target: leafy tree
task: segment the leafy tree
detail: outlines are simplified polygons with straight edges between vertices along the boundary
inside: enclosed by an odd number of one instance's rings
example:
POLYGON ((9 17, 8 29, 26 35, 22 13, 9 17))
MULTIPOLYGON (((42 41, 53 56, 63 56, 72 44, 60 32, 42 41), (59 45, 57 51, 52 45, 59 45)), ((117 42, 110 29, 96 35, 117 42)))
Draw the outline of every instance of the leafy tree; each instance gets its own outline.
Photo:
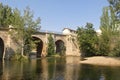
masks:
MULTIPOLYGON (((99 44, 100 42, 99 46, 100 54, 102 55, 109 56, 113 55, 111 56, 115 55, 115 51, 116 52, 115 50, 119 51, 120 51, 120 50, 116 49, 119 48, 118 46, 120 39, 119 40, 120 35, 119 37, 120 33, 120 29, 118 23, 118 19, 116 15, 116 13, 113 7, 111 6, 108 7, 104 7, 103 9, 103 13, 101 19, 100 29, 102 30, 102 34, 99 41, 100 41, 99 44)), ((117 52, 117 54, 120 53, 120 52, 117 52)))
POLYGON ((14 40, 18 41, 18 39, 22 39, 24 34, 23 35, 24 31, 23 33, 24 27, 24 22, 21 15, 20 11, 16 8, 17 9, 13 9, 13 15, 12 20, 13 18, 12 24, 12 28, 14 28, 14 32, 11 32, 11 34, 14 39, 14 40), (17 35, 14 35, 15 34, 17 35))
POLYGON ((79 45, 79 48, 82 53, 82 56, 91 56, 95 55, 97 48, 96 50, 97 40, 97 35, 93 28, 93 24, 89 23, 87 23, 84 29, 82 26, 82 28, 78 27, 77 32, 77 37, 79 45))
POLYGON ((13 17, 12 12, 11 6, 10 8, 8 5, 3 5, 1 2, 0 5, 0 27, 8 27, 12 22, 12 15, 13 17))
MULTIPOLYGON (((23 45, 22 42, 23 44, 22 40, 23 42, 24 32, 25 34, 24 27, 24 22, 20 12, 17 8, 15 9, 13 9, 13 13, 11 14, 13 14, 12 19, 12 24, 11 22, 13 30, 9 32, 11 36, 15 43, 16 42, 20 47, 21 49, 23 45)), ((19 53, 21 53, 22 56, 23 54, 23 50, 19 53)), ((19 52, 19 51, 18 50, 18 52, 19 52)))
POLYGON ((112 35, 111 36, 112 28, 110 28, 110 24, 109 11, 108 12, 109 8, 107 7, 103 9, 103 14, 101 18, 101 23, 100 28, 102 32, 102 34, 99 41, 100 41, 99 44, 99 48, 101 56, 102 55, 108 55, 108 54, 110 51, 110 39, 112 35))
POLYGON ((109 4, 110 2, 110 7, 112 7, 113 8, 118 19, 120 19, 120 0, 108 0, 109 4))
POLYGON ((29 9, 31 8, 27 7, 26 8, 23 13, 23 16, 17 8, 13 9, 7 5, 2 5, 4 4, 0 3, 0 27, 7 28, 8 28, 9 25, 12 25, 13 30, 9 32, 16 43, 20 45, 18 46, 21 46, 22 50, 21 51, 21 55, 24 55, 24 53, 29 53, 31 49, 32 45, 32 40, 31 35, 33 34, 40 29, 39 23, 40 25, 40 20, 39 16, 35 21, 33 14, 33 12, 29 9))
POLYGON ((39 17, 35 20, 33 19, 34 17, 32 12, 29 7, 26 7, 25 11, 24 9, 24 14, 22 18, 23 18, 24 24, 24 31, 23 35, 24 33, 23 41, 23 45, 25 46, 23 46, 25 53, 29 53, 31 50, 32 44, 32 40, 33 42, 31 35, 32 37, 32 33, 33 34, 39 30, 40 28, 40 24, 39 26, 40 22, 40 18, 39 17))
POLYGON ((47 50, 48 56, 50 56, 55 54, 55 45, 54 40, 51 34, 50 34, 48 38, 48 49, 47 50))
POLYGON ((112 16, 112 20, 113 22, 112 22, 113 27, 115 27, 113 28, 115 30, 114 32, 116 33, 114 33, 114 45, 116 45, 113 47, 113 51, 111 53, 112 56, 120 56, 120 46, 119 46, 120 45, 120 0, 108 0, 109 3, 110 3, 109 8, 110 8, 110 12, 112 15, 111 15, 112 16), (115 29, 114 28, 115 28, 115 29))

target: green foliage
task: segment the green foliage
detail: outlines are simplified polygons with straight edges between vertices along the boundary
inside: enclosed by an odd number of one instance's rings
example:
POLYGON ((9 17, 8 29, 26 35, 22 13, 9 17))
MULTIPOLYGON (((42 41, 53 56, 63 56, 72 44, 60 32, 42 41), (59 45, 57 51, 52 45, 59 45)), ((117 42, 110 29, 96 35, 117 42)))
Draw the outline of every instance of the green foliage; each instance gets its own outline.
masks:
POLYGON ((119 20, 120 18, 120 0, 108 0, 109 4, 110 2, 110 7, 112 7, 115 12, 116 15, 119 20))
POLYGON ((21 56, 20 54, 16 53, 12 55, 10 59, 11 60, 19 60, 21 56))
POLYGON ((63 43, 62 45, 61 43, 60 48, 61 52, 60 53, 61 56, 65 55, 66 48, 63 43))
POLYGON ((120 57, 120 42, 118 42, 113 49, 113 51, 107 56, 115 56, 120 57))
POLYGON ((52 35, 50 34, 48 38, 48 49, 47 50, 48 56, 54 55, 55 53, 55 45, 52 35))
POLYGON ((32 33, 33 34, 37 31, 39 30, 40 26, 39 27, 40 22, 40 18, 38 18, 35 20, 33 20, 33 14, 29 7, 26 7, 25 11, 24 9, 24 14, 22 18, 23 18, 24 24, 24 30, 23 34, 24 34, 23 38, 24 48, 25 53, 30 53, 33 41, 31 35, 32 37, 32 33))
POLYGON ((100 54, 105 56, 106 54, 107 56, 110 51, 110 39, 112 35, 111 32, 112 34, 112 28, 110 28, 111 22, 110 24, 109 11, 108 12, 109 8, 107 7, 106 6, 103 10, 103 14, 101 18, 101 23, 100 28, 102 32, 102 36, 101 34, 100 38, 99 42, 100 40, 99 44, 99 48, 100 54))
POLYGON ((99 43, 99 50, 101 55, 108 56, 120 56, 120 42, 119 44, 120 38, 119 39, 120 35, 120 32, 119 23, 118 10, 116 8, 118 7, 118 3, 119 5, 120 7, 120 4, 118 2, 120 1, 116 0, 107 0, 110 2, 110 6, 108 7, 104 7, 103 9, 103 13, 101 19, 101 23, 100 28, 102 31, 102 35, 100 36, 99 43))
POLYGON ((0 27, 7 28, 8 28, 9 25, 11 25, 13 29, 13 30, 9 32, 12 37, 16 43, 17 43, 21 46, 22 50, 21 51, 21 55, 23 55, 23 53, 29 53, 31 51, 32 43, 31 45, 32 39, 31 35, 33 34, 40 29, 40 25, 39 27, 40 22, 40 18, 37 18, 35 21, 33 14, 33 12, 29 9, 31 8, 27 7, 26 8, 23 13, 23 16, 17 8, 13 9, 7 5, 2 5, 4 4, 0 3, 0 27))
POLYGON ((37 30, 38 32, 38 30, 40 26, 39 27, 40 19, 41 18, 36 19, 36 21, 33 20, 33 14, 30 9, 30 8, 27 7, 24 11, 24 15, 22 17, 21 15, 19 11, 20 10, 15 9, 14 12, 14 18, 15 22, 14 20, 14 25, 16 29, 15 31, 17 32, 17 36, 14 37, 14 39, 20 40, 18 39, 22 40, 22 42, 21 46, 23 49, 21 53, 24 53, 24 55, 28 55, 28 53, 30 53, 32 45, 32 40, 33 42, 31 35, 32 37, 32 33, 33 35, 37 30))
POLYGON ((93 28, 93 25, 91 23, 87 23, 85 27, 86 28, 82 28, 78 27, 77 32, 77 38, 79 45, 80 51, 82 52, 82 56, 91 56, 95 55, 97 48, 96 50, 97 40, 98 40, 97 35, 93 28))
POLYGON ((24 56, 20 55, 22 54, 16 53, 14 54, 13 54, 11 58, 10 59, 10 60, 15 61, 24 61, 28 60, 28 57, 24 56))
POLYGON ((4 27, 4 28, 8 27, 8 24, 9 26, 12 22, 12 18, 13 16, 11 7, 7 6, 9 5, 3 5, 1 2, 0 5, 0 27, 4 27))
POLYGON ((13 30, 9 33, 13 36, 11 37, 16 41, 18 41, 18 39, 22 39, 24 36, 23 32, 24 34, 24 24, 20 11, 16 8, 17 9, 13 9, 13 15, 12 19, 13 19, 12 23, 12 27, 16 29, 14 30, 13 30))

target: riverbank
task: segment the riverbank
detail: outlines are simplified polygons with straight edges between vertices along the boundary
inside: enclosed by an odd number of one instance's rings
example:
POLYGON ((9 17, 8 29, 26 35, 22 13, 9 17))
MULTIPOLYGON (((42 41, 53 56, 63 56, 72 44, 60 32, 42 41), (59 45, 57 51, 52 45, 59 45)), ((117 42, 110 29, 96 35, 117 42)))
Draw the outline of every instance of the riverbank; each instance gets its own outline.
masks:
POLYGON ((120 66, 120 57, 107 57, 99 56, 95 56, 93 57, 87 57, 80 61, 81 64, 91 64, 96 65, 109 66, 120 66))

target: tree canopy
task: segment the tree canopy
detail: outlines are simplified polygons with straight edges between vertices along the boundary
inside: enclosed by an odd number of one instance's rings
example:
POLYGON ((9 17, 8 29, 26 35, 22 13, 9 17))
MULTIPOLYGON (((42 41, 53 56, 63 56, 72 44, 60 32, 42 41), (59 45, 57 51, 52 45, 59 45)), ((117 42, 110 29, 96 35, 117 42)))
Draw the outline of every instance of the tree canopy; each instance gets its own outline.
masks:
POLYGON ((110 56, 120 56, 120 48, 119 50, 120 46, 119 47, 120 43, 120 38, 119 40, 120 34, 120 26, 118 25, 120 25, 119 21, 120 23, 120 18, 119 18, 120 16, 119 17, 120 12, 119 13, 120 7, 120 0, 108 0, 110 4, 108 7, 104 7, 103 9, 103 13, 101 17, 101 21, 100 28, 102 30, 102 34, 99 41, 100 41, 99 44, 100 42, 99 46, 100 52, 101 55, 110 56))
POLYGON ((97 37, 97 35, 93 27, 93 24, 89 23, 87 23, 85 27, 78 27, 77 32, 77 38, 79 45, 80 50, 82 54, 82 56, 91 56, 95 55, 96 51, 97 37))
POLYGON ((12 22, 13 17, 12 8, 7 5, 2 5, 4 4, 0 3, 0 27, 8 27, 8 25, 12 24, 13 20, 12 22))

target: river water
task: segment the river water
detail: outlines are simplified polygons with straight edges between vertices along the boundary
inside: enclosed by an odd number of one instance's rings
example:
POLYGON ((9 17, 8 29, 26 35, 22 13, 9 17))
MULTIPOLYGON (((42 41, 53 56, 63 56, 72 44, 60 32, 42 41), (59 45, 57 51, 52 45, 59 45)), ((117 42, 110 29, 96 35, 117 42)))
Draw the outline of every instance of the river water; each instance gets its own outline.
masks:
POLYGON ((80 58, 78 57, 65 57, 63 58, 52 58, 34 59, 30 60, 25 62, 11 61, 0 62, 0 80, 120 80, 120 67, 100 66, 95 65, 79 64, 80 58))

